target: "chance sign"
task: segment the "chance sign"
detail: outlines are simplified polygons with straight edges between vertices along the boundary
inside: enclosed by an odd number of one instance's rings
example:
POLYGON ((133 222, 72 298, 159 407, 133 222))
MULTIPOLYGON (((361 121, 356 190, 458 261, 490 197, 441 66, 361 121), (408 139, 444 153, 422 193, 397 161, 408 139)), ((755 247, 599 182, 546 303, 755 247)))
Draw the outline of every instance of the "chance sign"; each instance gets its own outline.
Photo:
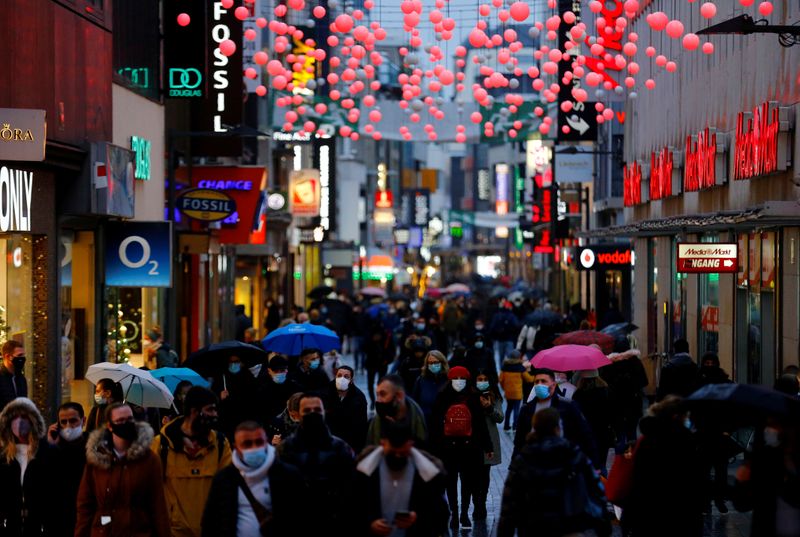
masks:
POLYGON ((677 272, 688 273, 735 273, 738 269, 738 245, 734 243, 678 243, 677 248, 677 272))
POLYGON ((236 204, 234 199, 224 192, 218 190, 204 189, 190 189, 181 193, 177 200, 177 206, 179 210, 187 216, 194 219, 208 222, 222 220, 233 214, 236 210, 236 204))

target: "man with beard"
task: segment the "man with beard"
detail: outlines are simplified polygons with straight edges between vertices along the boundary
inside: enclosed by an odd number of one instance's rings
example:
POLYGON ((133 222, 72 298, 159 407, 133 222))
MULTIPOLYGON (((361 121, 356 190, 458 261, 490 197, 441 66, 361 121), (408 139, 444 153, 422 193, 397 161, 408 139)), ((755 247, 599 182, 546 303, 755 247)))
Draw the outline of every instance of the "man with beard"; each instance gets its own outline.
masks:
POLYGON ((298 430, 279 444, 278 451, 279 458, 284 462, 298 468, 303 476, 308 490, 308 505, 316 506, 314 519, 309 521, 309 534, 342 535, 351 535, 346 529, 350 519, 345 516, 350 490, 354 456, 352 449, 345 441, 331 434, 325 422, 325 409, 321 398, 314 394, 306 394, 300 399, 299 406, 301 421, 298 430))
POLYGON ((402 378, 397 375, 387 375, 380 380, 377 387, 376 395, 377 401, 375 407, 376 414, 369 423, 366 445, 379 445, 382 437, 382 429, 392 424, 405 424, 411 429, 415 445, 424 446, 428 438, 427 427, 423 411, 417 403, 407 396, 402 378))
POLYGON ((221 469, 231 463, 231 449, 224 436, 213 429, 217 422, 217 398, 209 389, 194 385, 188 392, 184 401, 184 415, 178 417, 164 426, 152 445, 153 452, 160 455, 164 479, 164 490, 170 516, 171 536, 176 537, 200 537, 203 511, 211 486, 214 475, 221 469))

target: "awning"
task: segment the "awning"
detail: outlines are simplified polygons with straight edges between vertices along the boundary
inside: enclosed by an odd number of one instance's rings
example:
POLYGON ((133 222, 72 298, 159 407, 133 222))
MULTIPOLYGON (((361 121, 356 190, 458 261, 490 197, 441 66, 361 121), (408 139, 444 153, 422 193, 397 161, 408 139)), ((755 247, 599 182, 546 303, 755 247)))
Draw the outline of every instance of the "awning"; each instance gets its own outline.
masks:
POLYGON ((755 208, 693 215, 683 215, 659 219, 645 220, 624 225, 580 232, 577 236, 585 238, 634 237, 660 236, 681 233, 692 233, 741 229, 748 229, 754 227, 770 227, 800 225, 800 203, 792 201, 772 201, 755 208))

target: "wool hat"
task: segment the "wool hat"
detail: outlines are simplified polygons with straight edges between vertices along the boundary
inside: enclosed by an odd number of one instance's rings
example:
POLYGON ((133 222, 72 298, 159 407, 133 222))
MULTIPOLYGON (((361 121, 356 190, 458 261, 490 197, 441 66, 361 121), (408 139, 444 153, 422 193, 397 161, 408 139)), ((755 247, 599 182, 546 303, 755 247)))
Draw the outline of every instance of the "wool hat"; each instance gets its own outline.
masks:
POLYGON ((284 369, 288 369, 289 363, 287 358, 283 355, 278 354, 272 357, 269 362, 269 369, 275 370, 284 369))
POLYGON ((471 375, 467 368, 461 366, 457 366, 450 369, 448 373, 448 379, 451 380, 457 378, 463 378, 470 379, 471 375))

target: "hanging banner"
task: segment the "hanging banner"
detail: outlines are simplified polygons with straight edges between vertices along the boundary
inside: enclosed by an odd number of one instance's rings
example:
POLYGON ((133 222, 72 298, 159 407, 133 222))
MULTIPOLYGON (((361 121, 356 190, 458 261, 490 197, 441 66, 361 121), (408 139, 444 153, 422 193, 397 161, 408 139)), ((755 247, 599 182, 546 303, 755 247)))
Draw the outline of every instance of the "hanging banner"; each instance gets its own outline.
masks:
POLYGON ((172 233, 171 222, 123 222, 111 221, 106 224, 105 285, 111 287, 171 287, 172 233))
POLYGON ((290 203, 290 211, 294 216, 309 217, 315 217, 320 215, 320 174, 319 170, 311 169, 304 169, 291 172, 290 177, 289 195, 290 203))
MULTIPOLYGON (((582 79, 574 76, 570 84, 561 84, 558 94, 557 129, 556 137, 558 141, 595 141, 597 137, 597 121, 595 107, 595 102, 579 101, 575 98, 575 90, 588 91, 583 85, 582 79), (571 102, 566 112, 562 107, 562 103, 571 102), (563 127, 568 127, 567 133, 563 131, 563 127)), ((558 0, 558 7, 562 20, 559 30, 559 48, 564 51, 571 27, 581 22, 581 3, 573 0, 558 0), (570 24, 563 21, 563 14, 571 11, 575 16, 575 22, 570 24)), ((562 80, 571 69, 571 61, 561 60, 558 65, 558 80, 562 80)))

